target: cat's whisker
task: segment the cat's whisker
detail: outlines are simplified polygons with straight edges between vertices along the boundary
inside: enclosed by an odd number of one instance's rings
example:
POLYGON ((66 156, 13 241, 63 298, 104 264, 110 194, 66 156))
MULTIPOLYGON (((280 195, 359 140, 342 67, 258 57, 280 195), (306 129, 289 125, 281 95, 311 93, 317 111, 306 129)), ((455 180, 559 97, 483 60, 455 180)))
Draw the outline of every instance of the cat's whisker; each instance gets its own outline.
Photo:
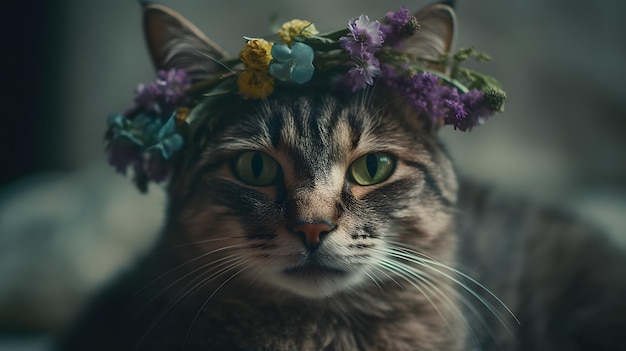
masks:
MULTIPOLYGON (((467 319, 462 312, 452 300, 439 287, 429 280, 436 280, 440 281, 438 276, 433 276, 433 275, 409 265, 404 264, 401 262, 394 261, 395 264, 399 264, 414 273, 415 276, 433 289, 442 297, 457 316, 462 322, 471 334, 473 338, 478 344, 478 340, 471 325, 468 323, 467 319)), ((461 294, 458 291, 448 284, 442 284, 441 286, 456 297, 465 306, 475 315, 481 324, 495 341, 495 336, 491 328, 487 324, 485 320, 470 301, 461 294)))
POLYGON ((247 261, 246 257, 242 255, 238 255, 236 262, 218 271, 203 279, 192 287, 190 288, 175 301, 171 303, 169 307, 159 313, 156 320, 150 326, 147 330, 139 340, 135 347, 135 350, 140 347, 140 346, 143 341, 163 319, 164 317, 168 315, 170 311, 180 303, 184 298, 200 289, 208 284, 216 278, 231 270, 235 268, 247 261))
POLYGON ((374 79, 374 84, 366 89, 367 93, 367 99, 366 103, 364 107, 367 108, 369 108, 371 104, 372 98, 373 100, 374 93, 378 83, 378 79, 376 79, 375 81, 374 79))
POLYGON ((176 245, 159 251, 155 252, 155 255, 158 255, 170 252, 170 251, 191 246, 220 241, 236 239, 242 239, 246 238, 245 234, 240 236, 224 237, 208 239, 182 244, 176 245))
MULTIPOLYGON (((424 271, 418 269, 412 266, 396 261, 391 261, 392 263, 401 267, 405 272, 410 273, 416 278, 423 283, 427 285, 443 298, 448 303, 455 309, 459 310, 458 309, 452 300, 436 285, 430 280, 438 279, 430 274, 424 271)), ((448 287, 448 284, 442 284, 443 288, 448 287)))
POLYGON ((251 278, 250 279, 248 283, 248 286, 253 287, 259 278, 265 271, 263 266, 257 265, 258 266, 253 266, 253 268, 250 273, 251 278))
POLYGON ((196 48, 191 45, 191 50, 197 54, 216 63, 217 64, 229 71, 230 73, 235 74, 236 72, 234 71, 220 60, 196 48))
POLYGON ((404 286, 399 283, 398 281, 388 274, 383 270, 378 267, 378 263, 372 267, 377 270, 384 275, 402 289, 404 289, 404 286))
POLYGON ((375 116, 379 116, 382 115, 384 110, 395 102, 401 99, 406 98, 406 96, 401 96, 391 99, 383 104, 376 110, 371 113, 375 116))
POLYGON ((362 108, 363 106, 362 102, 361 101, 362 96, 363 92, 364 91, 360 90, 356 92, 356 98, 355 105, 362 108))
POLYGON ((474 330, 463 313, 463 312, 453 300, 443 291, 438 287, 440 286, 460 300, 462 304, 475 313, 476 316, 483 326, 494 339, 495 341, 495 337, 492 331, 470 301, 468 300, 449 284, 436 285, 430 280, 436 280, 441 282, 438 277, 401 262, 394 261, 394 264, 397 264, 412 272, 414 276, 428 286, 443 299, 449 309, 465 327, 465 328, 470 334, 473 340, 479 345, 478 339, 474 330))
POLYGON ((463 282, 444 272, 436 268, 429 265, 430 262, 425 261, 418 257, 408 254, 392 249, 386 251, 386 253, 396 258, 417 264, 451 280, 472 294, 476 298, 484 305, 489 308, 490 312, 495 315, 497 314, 490 303, 489 303, 481 297, 472 289, 463 282))
MULTIPOLYGON (((241 255, 229 255, 203 265, 191 271, 180 277, 173 282, 168 285, 150 299, 144 305, 132 318, 137 318, 148 306, 160 296, 179 282, 191 275, 201 270, 205 270, 208 266, 210 268, 198 276, 200 277, 222 266, 230 263, 235 260, 239 259, 241 255)), ((197 279, 193 279, 187 286, 193 284, 197 279)))
POLYGON ((417 289, 427 300, 444 322, 450 330, 453 335, 457 338, 459 337, 452 326, 444 315, 431 298, 422 287, 420 287, 419 281, 413 278, 418 278, 404 267, 404 265, 398 265, 397 262, 392 261, 385 259, 380 262, 381 266, 396 274, 400 277, 407 281, 410 285, 417 289))
MULTIPOLYGON (((224 286, 238 275, 250 267, 251 266, 244 266, 244 267, 232 275, 218 286, 204 302, 201 306, 198 311, 195 315, 189 327, 184 340, 183 345, 185 345, 188 339, 194 325, 199 316, 204 308, 215 294, 224 286)), ((244 265, 251 260, 247 259, 230 268, 229 270, 244 265)))
POLYGON ((236 245, 231 245, 213 250, 196 257, 181 264, 175 267, 160 275, 141 288, 127 300, 130 302, 135 298, 143 291, 168 275, 174 272, 187 265, 216 253, 229 250, 233 250, 241 248, 247 246, 247 244, 234 244, 236 245))
MULTIPOLYGON (((426 254, 407 247, 403 244, 399 242, 392 240, 387 241, 392 246, 388 246, 388 249, 395 250, 399 250, 405 252, 410 255, 416 255, 415 259, 419 259, 424 258, 437 262, 446 267, 450 268, 450 267, 440 262, 436 259, 426 254)), ((463 279, 463 276, 455 272, 451 272, 457 276, 461 279, 463 279)), ((441 279, 442 275, 438 275, 436 279, 441 279)))
POLYGON ((447 278, 454 282, 468 292, 475 298, 484 306, 489 310, 489 311, 510 334, 513 335, 512 331, 509 328, 501 316, 501 315, 494 307, 494 306, 483 298, 466 284, 446 273, 421 261, 419 257, 417 257, 400 252, 395 252, 390 250, 386 253, 399 259, 414 263, 426 268, 447 278))
POLYGON ((383 290, 381 286, 378 282, 373 276, 373 271, 372 274, 371 274, 366 271, 364 271, 364 274, 368 276, 370 280, 372 280, 374 283, 378 288, 382 293, 383 291, 383 290))
MULTIPOLYGON (((416 260, 421 262, 414 262, 432 270, 436 270, 436 271, 459 284, 461 284, 460 282, 446 274, 437 270, 433 267, 426 265, 431 264, 445 269, 464 279, 468 279, 471 283, 475 284, 480 288, 487 293, 504 308, 511 317, 519 324, 521 323, 514 314, 502 300, 482 284, 470 276, 457 269, 440 262, 435 259, 424 254, 404 246, 389 247, 396 252, 409 258, 416 260)), ((466 289, 470 288, 463 283, 462 286, 466 289)))

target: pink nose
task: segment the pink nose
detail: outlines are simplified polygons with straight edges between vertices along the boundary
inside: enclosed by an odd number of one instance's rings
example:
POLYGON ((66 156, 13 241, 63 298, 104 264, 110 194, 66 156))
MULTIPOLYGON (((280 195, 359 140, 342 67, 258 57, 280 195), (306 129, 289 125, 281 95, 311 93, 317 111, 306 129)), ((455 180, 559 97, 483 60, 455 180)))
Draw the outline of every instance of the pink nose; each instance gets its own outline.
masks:
POLYGON ((304 243, 307 248, 314 249, 318 246, 322 238, 327 234, 333 229, 329 224, 325 223, 303 223, 293 227, 291 231, 300 236, 304 243))

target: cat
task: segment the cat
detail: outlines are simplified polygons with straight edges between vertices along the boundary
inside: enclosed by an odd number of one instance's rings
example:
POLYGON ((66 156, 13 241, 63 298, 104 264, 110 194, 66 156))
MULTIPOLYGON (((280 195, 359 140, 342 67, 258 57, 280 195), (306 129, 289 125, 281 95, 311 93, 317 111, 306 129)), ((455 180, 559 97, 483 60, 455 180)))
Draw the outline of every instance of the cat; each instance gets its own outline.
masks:
MULTIPOLYGON (((212 97, 203 108, 212 118, 194 126, 183 156, 177 158, 168 186, 168 205, 164 227, 157 245, 131 269, 106 287, 58 343, 59 350, 475 350, 626 350, 626 339, 621 333, 626 324, 626 281, 623 270, 626 260, 599 232, 554 210, 535 207, 458 177, 451 159, 437 137, 438 124, 418 114, 394 91, 378 85, 351 95, 318 87, 278 88, 268 99, 247 100, 235 95, 212 97)), ((182 17, 161 5, 146 5, 144 17, 149 49, 157 68, 183 67, 197 79, 227 74, 219 62, 226 54, 182 17)), ((437 3, 416 14, 421 30, 402 44, 405 51, 435 58, 451 49, 455 28, 454 9, 437 3)))

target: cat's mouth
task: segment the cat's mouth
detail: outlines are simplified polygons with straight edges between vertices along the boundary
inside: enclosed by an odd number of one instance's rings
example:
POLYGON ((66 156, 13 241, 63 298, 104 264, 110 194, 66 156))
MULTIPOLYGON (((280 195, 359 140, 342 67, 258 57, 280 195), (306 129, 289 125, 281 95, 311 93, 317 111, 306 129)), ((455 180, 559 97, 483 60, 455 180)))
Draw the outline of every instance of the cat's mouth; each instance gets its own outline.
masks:
POLYGON ((355 274, 354 269, 349 269, 336 265, 323 264, 316 260, 308 260, 303 263, 287 268, 283 268, 273 281, 279 286, 306 298, 322 298, 332 295, 334 292, 342 290, 360 280, 359 274, 355 274))
POLYGON ((327 276, 331 275, 334 276, 341 275, 345 275, 349 273, 345 270, 344 270, 333 267, 324 266, 317 263, 306 263, 298 266, 285 269, 283 272, 284 274, 292 276, 297 275, 307 277, 316 277, 327 276))

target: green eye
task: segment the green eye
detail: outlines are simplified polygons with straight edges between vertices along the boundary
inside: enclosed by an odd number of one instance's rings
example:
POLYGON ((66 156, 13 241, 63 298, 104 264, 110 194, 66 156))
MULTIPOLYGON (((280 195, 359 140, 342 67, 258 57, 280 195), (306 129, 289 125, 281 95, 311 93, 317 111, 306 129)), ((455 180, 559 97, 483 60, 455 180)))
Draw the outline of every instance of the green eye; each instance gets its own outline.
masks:
POLYGON ((354 182, 364 186, 376 184, 386 180, 391 174, 394 168, 395 163, 391 156, 385 153, 376 152, 374 153, 370 153, 359 158, 350 165, 349 170, 349 174, 354 182))
POLYGON ((265 186, 273 184, 277 179, 280 172, 280 168, 277 162, 269 156, 264 153, 256 151, 249 151, 240 155, 236 160, 234 167, 236 175, 243 181, 254 186, 265 186))

